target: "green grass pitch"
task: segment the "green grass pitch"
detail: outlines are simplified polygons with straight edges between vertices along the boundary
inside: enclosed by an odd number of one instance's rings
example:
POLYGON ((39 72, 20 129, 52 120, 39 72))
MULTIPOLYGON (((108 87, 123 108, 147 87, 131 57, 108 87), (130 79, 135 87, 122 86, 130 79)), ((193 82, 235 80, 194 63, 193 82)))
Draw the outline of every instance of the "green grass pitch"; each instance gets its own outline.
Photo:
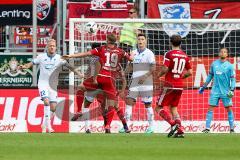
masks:
POLYGON ((185 139, 166 138, 166 134, 149 134, 151 135, 142 134, 67 134, 57 133, 53 134, 29 133, 0 133, 0 160, 76 160, 152 160, 228 160, 240 160, 240 134, 186 134, 185 139))

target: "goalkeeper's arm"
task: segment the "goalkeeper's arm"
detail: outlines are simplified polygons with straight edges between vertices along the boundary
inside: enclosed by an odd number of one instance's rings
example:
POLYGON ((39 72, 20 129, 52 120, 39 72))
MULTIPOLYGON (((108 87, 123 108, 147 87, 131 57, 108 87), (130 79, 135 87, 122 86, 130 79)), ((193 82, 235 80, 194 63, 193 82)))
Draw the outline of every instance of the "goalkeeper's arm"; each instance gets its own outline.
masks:
POLYGON ((207 78, 206 82, 204 83, 202 87, 200 87, 199 92, 199 94, 202 94, 204 92, 205 88, 207 88, 208 85, 211 81, 213 77, 213 73, 212 75, 211 71, 207 78))
POLYGON ((205 83, 204 83, 202 87, 206 88, 211 81, 213 77, 213 75, 214 74, 210 73, 207 78, 205 83))
POLYGON ((236 86, 236 80, 235 75, 235 71, 232 67, 231 73, 230 82, 230 87, 231 91, 234 91, 236 86))
POLYGON ((230 90, 227 94, 228 97, 231 98, 234 96, 234 91, 236 86, 236 82, 235 73, 234 69, 232 68, 231 72, 230 83, 230 90))

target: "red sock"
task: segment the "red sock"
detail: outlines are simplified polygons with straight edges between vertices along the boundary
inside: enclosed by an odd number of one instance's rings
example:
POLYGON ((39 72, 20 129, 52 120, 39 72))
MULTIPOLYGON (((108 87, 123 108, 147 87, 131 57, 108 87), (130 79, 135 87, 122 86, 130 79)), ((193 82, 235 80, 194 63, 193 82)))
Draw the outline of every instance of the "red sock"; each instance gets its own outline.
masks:
POLYGON ((163 109, 161 109, 159 113, 160 116, 172 126, 175 124, 175 121, 171 119, 171 118, 168 112, 167 112, 163 109))
POLYGON ((117 114, 123 125, 126 125, 127 124, 126 121, 124 114, 122 109, 119 109, 119 112, 118 110, 117 114))
POLYGON ((108 109, 108 111, 106 115, 106 127, 107 125, 110 126, 114 116, 114 109, 111 105, 108 109))
POLYGON ((180 134, 184 133, 183 128, 182 124, 181 126, 181 121, 178 117, 178 119, 175 119, 175 123, 179 125, 179 129, 178 129, 177 133, 181 133, 180 134))
POLYGON ((80 90, 78 90, 76 94, 77 109, 77 112, 81 112, 82 110, 82 106, 84 98, 84 91, 80 90))

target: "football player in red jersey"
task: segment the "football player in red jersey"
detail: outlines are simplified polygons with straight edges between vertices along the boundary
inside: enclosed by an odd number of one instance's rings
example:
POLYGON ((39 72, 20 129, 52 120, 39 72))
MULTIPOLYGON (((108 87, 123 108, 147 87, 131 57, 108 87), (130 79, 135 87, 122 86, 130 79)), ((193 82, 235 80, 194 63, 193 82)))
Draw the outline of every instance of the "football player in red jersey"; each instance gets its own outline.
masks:
MULTIPOLYGON (((90 111, 89 108, 91 104, 92 104, 95 97, 96 97, 97 101, 101 104, 101 109, 104 120, 104 126, 106 126, 107 120, 106 122, 106 117, 110 116, 113 117, 114 115, 114 110, 115 110, 117 114, 123 125, 124 131, 125 133, 129 133, 131 132, 128 127, 122 108, 119 108, 117 104, 116 103, 115 108, 112 108, 106 111, 105 110, 106 97, 105 97, 103 92, 101 89, 97 89, 93 90, 91 87, 90 89, 85 87, 85 90, 81 90, 82 92, 82 94, 81 95, 77 95, 77 103, 78 109, 83 106, 83 114, 82 112, 78 112, 79 115, 76 115, 76 113, 72 119, 72 121, 75 121, 84 114, 85 125, 85 129, 86 133, 91 133, 89 126, 90 111), (73 118, 75 118, 77 119, 73 119, 73 118), (84 104, 83 102, 84 100, 84 104)), ((125 74, 121 66, 120 65, 118 69, 120 74, 117 78, 121 79, 122 83, 122 87, 118 94, 123 100, 124 98, 124 94, 126 87, 127 83, 126 81, 125 74)), ((109 128, 104 132, 109 133, 110 133, 110 128, 109 128)), ((111 123, 111 122, 112 121, 108 122, 111 123)))
POLYGON ((164 55, 164 59, 163 66, 159 74, 159 77, 165 75, 165 82, 162 93, 160 95, 157 103, 156 112, 165 120, 171 125, 171 130, 168 135, 168 137, 170 137, 174 135, 175 138, 184 138, 184 133, 179 114, 178 115, 177 107, 182 94, 183 88, 183 79, 184 79, 192 75, 192 71, 189 58, 186 54, 186 53, 182 51, 180 47, 181 43, 182 40, 180 35, 172 35, 170 39, 172 50, 171 50, 164 55), (169 113, 164 110, 164 106, 169 106, 173 119, 171 118, 169 113), (186 73, 183 73, 184 69, 187 69, 186 73))
MULTIPOLYGON (((94 56, 90 56, 88 60, 89 61, 88 66, 88 68, 84 75, 84 80, 78 87, 78 89, 75 96, 76 98, 77 105, 76 106, 76 111, 74 115, 71 119, 71 121, 75 121, 80 117, 82 116, 82 106, 84 99, 84 93, 87 91, 97 91, 95 90, 99 87, 96 84, 96 77, 99 72, 100 68, 101 70, 101 65, 99 61, 99 57, 94 56)), ((92 45, 92 49, 93 49, 100 46, 100 44, 94 43, 92 45)), ((88 113, 89 111, 89 109, 85 108, 84 107, 83 112, 88 113)), ((86 129, 86 133, 89 133, 89 130, 87 126, 86 129)))
MULTIPOLYGON (((98 56, 102 67, 97 77, 97 82, 99 87, 103 90, 105 95, 106 95, 106 105, 108 109, 113 108, 116 106, 117 97, 117 93, 115 83, 116 75, 117 77, 119 70, 118 72, 117 68, 121 61, 125 58, 130 61, 132 60, 128 54, 121 49, 116 47, 116 36, 113 34, 109 34, 111 35, 107 35, 107 44, 94 49, 86 52, 74 54, 72 55, 64 55, 63 57, 64 59, 75 58, 79 58, 89 56, 98 56)), ((106 129, 110 129, 110 124, 112 120, 113 116, 107 113, 106 118, 107 120, 106 125, 106 129)))

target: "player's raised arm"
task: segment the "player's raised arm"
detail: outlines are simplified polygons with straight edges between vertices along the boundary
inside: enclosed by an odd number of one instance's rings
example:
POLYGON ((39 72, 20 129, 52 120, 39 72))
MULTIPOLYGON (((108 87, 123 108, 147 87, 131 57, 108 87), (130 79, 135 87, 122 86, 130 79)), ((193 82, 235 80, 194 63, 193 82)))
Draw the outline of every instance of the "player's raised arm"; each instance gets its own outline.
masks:
POLYGON ((38 65, 39 64, 41 60, 40 55, 39 55, 30 62, 23 65, 18 66, 19 69, 28 69, 32 67, 34 65, 38 65))
POLYGON ((68 68, 73 72, 78 75, 79 78, 83 78, 84 77, 84 73, 83 75, 82 73, 78 71, 78 69, 68 63, 67 63, 64 65, 68 68))
POLYGON ((33 65, 33 63, 31 62, 28 63, 23 65, 18 66, 19 69, 27 69, 32 67, 33 65))
POLYGON ((88 56, 91 56, 92 55, 91 51, 86 51, 88 52, 76 53, 77 54, 63 55, 62 58, 65 59, 76 58, 80 58, 88 56))

